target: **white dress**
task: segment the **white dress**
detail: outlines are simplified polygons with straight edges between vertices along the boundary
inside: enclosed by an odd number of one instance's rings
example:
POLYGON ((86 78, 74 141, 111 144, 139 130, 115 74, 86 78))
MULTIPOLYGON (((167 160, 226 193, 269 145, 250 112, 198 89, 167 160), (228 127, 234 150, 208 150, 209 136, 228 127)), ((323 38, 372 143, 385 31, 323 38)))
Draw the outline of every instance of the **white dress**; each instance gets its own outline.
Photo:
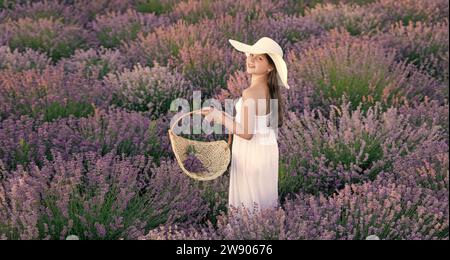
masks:
MULTIPOLYGON (((239 208, 244 207, 253 213, 255 206, 260 210, 278 206, 278 190, 279 150, 275 130, 265 126, 269 119, 270 113, 263 116, 256 116, 255 130, 253 136, 249 141, 234 134, 233 138, 230 177, 229 196, 228 207, 239 208)), ((237 112, 235 118, 237 122, 241 123, 241 114, 242 98, 240 98, 235 106, 237 112)))

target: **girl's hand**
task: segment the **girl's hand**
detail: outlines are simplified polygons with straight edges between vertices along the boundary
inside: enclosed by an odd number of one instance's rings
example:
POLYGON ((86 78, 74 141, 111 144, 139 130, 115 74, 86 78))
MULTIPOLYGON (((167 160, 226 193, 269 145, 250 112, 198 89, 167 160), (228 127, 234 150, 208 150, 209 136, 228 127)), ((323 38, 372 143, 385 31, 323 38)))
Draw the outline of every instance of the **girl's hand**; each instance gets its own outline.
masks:
POLYGON ((213 107, 204 107, 202 108, 201 109, 201 114, 205 116, 209 114, 213 109, 213 107))
POLYGON ((205 119, 209 122, 216 122, 221 123, 222 116, 222 112, 218 110, 213 107, 204 107, 206 108, 202 108, 201 112, 205 117, 205 119))

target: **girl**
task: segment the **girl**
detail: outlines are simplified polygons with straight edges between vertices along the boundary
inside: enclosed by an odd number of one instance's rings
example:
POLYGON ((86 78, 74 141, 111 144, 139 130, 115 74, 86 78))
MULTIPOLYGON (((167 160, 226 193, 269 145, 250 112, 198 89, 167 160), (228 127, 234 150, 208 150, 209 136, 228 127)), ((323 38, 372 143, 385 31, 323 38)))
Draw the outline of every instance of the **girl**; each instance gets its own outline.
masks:
POLYGON ((263 37, 252 46, 232 40, 228 40, 237 50, 245 53, 247 57, 246 64, 247 73, 251 74, 251 85, 245 89, 235 106, 237 114, 234 118, 226 113, 213 108, 203 108, 202 113, 208 121, 224 125, 233 135, 228 209, 236 209, 243 208, 252 212, 257 209, 261 210, 278 206, 278 184, 279 152, 275 128, 281 126, 283 122, 283 103, 281 99, 280 86, 289 87, 287 83, 287 71, 286 64, 283 59, 283 53, 281 47, 274 41, 267 37, 263 37), (274 127, 273 121, 279 122, 274 127), (269 121, 273 126, 268 126, 269 121))

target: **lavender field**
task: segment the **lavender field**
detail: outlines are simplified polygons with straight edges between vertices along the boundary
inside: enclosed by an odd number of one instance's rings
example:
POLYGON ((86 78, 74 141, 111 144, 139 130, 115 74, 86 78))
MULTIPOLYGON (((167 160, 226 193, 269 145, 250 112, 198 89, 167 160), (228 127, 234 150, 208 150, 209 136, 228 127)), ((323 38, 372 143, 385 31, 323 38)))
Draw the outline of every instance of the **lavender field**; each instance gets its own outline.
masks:
MULTIPOLYGON (((11 240, 46 239, 61 240, 73 235, 82 240, 111 239, 246 239, 319 239, 363 240, 370 236, 385 240, 449 240, 449 0, 221 0, 49 0, 45 1, 0 0, 0 239, 11 240), (192 99, 193 91, 201 91, 202 99, 214 98, 221 100, 239 98, 251 80, 245 69, 245 56, 233 49, 228 38, 252 44, 265 35, 281 44, 287 64, 290 89, 281 89, 286 105, 285 123, 280 130, 279 209, 266 211, 254 217, 234 218, 234 212, 227 212, 229 171, 213 181, 201 182, 191 179, 182 172, 173 154, 167 132, 174 114, 171 103, 176 98, 192 99)), ((209 140, 225 139, 224 135, 204 136, 209 140)))

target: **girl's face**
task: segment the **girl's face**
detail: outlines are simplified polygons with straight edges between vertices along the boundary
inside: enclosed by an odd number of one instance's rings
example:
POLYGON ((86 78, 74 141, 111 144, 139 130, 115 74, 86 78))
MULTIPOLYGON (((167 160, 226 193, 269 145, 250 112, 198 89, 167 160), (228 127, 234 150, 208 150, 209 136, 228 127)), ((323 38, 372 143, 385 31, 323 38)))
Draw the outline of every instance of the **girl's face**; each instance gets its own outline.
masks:
POLYGON ((272 68, 264 54, 254 54, 250 53, 247 57, 246 62, 247 72, 250 74, 268 74, 269 72, 272 68))

